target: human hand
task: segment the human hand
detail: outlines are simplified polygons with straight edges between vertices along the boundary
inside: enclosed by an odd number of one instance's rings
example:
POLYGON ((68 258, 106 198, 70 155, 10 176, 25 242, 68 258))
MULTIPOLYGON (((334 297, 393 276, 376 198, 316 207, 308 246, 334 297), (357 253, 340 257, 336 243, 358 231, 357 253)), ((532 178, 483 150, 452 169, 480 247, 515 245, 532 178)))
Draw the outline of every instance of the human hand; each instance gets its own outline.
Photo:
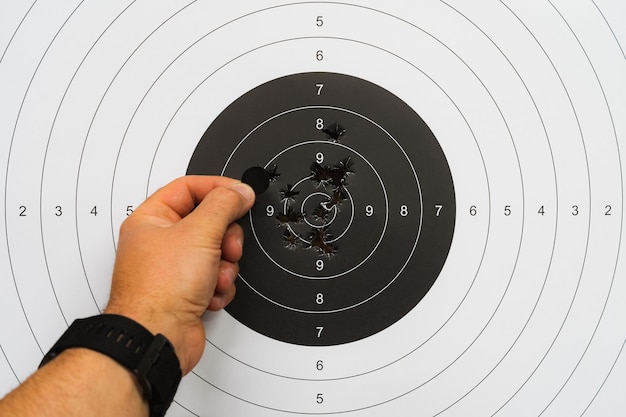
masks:
POLYGON ((156 192, 134 211, 121 226, 110 297, 105 313, 124 315, 140 323, 153 333, 162 333, 173 343, 184 374, 188 373, 199 361, 205 345, 205 334, 201 317, 207 309, 218 310, 224 307, 233 299, 235 292, 234 282, 238 273, 238 261, 242 255, 243 231, 235 221, 246 213, 254 203, 254 191, 247 185, 226 177, 186 176, 176 180, 156 192))

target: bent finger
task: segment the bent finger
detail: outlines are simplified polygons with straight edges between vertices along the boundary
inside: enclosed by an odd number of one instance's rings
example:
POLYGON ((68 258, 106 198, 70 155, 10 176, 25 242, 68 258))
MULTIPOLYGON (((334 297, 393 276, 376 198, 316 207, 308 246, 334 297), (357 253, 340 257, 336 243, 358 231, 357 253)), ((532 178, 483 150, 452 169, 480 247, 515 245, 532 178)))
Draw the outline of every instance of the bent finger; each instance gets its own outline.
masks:
POLYGON ((218 187, 210 191, 192 213, 189 214, 183 221, 186 227, 190 227, 206 236, 214 243, 218 243, 221 249, 223 239, 230 226, 233 222, 241 217, 252 207, 255 197, 254 192, 251 187, 243 183, 237 182, 226 187, 218 187))
POLYGON ((244 235, 242 227, 237 223, 231 223, 228 227, 222 240, 222 258, 230 262, 237 262, 241 259, 243 252, 244 235))
POLYGON ((174 180, 154 193, 134 211, 133 216, 143 215, 153 217, 174 223, 183 218, 193 211, 196 206, 213 190, 220 187, 229 187, 240 182, 231 178, 219 176, 184 176, 174 180))
POLYGON ((236 287, 233 283, 226 292, 215 293, 210 302, 207 309, 211 311, 218 311, 228 306, 229 303, 234 299, 236 292, 236 287))

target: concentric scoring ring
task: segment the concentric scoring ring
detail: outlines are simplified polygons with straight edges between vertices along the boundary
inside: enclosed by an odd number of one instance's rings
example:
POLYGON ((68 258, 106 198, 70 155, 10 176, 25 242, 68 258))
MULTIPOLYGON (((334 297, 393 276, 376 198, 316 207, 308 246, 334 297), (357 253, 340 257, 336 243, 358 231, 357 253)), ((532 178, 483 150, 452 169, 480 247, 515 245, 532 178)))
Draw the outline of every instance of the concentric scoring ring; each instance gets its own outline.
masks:
MULTIPOLYGON (((257 237, 243 249, 247 256, 241 261, 238 295, 227 311, 245 325, 258 332, 279 340, 306 345, 333 345, 361 339, 382 330, 401 318, 421 300, 436 279, 445 261, 451 244, 456 212, 452 179, 446 159, 434 135, 419 116, 405 103, 387 90, 362 79, 335 73, 303 73, 278 78, 253 89, 236 100, 217 117, 199 141, 188 168, 188 174, 220 174, 236 177, 251 166, 264 166, 273 172, 274 179, 280 186, 259 196, 250 216, 241 222, 245 232, 257 237), (354 164, 354 175, 326 184, 345 192, 343 180, 348 184, 355 219, 337 244, 338 250, 314 251, 331 245, 332 236, 320 235, 315 247, 289 251, 281 236, 303 220, 296 212, 291 219, 276 219, 274 215, 285 208, 283 199, 303 177, 319 174, 320 170, 332 171, 352 157, 354 164)), ((316 192, 316 187, 309 182, 305 195, 316 192)), ((305 182, 298 185, 304 192, 305 182)))
MULTIPOLYGON (((314 226, 309 219, 313 214, 302 210, 306 201, 313 195, 327 192, 332 193, 331 187, 321 189, 313 184, 311 174, 294 182, 292 188, 297 194, 301 188, 303 197, 295 196, 301 207, 299 212, 304 213, 300 222, 282 223, 275 217, 285 217, 290 208, 288 202, 281 198, 278 190, 280 182, 273 183, 269 192, 258 198, 257 207, 249 212, 250 226, 255 239, 260 249, 275 265, 291 275, 307 279, 331 279, 350 273, 365 263, 377 249, 385 235, 389 219, 389 201, 384 183, 376 169, 365 157, 349 147, 342 144, 323 141, 307 141, 292 146, 278 153, 266 166, 288 166, 287 158, 294 153, 305 154, 319 154, 320 152, 307 152, 307 149, 326 149, 325 153, 341 155, 343 159, 348 155, 355 164, 362 167, 354 176, 355 180, 367 176, 355 188, 359 191, 355 197, 350 191, 351 186, 347 185, 341 189, 346 193, 345 202, 340 202, 334 205, 335 213, 332 224, 325 228, 314 226), (341 252, 350 251, 350 257, 340 256, 340 263, 332 253, 322 257, 329 261, 324 265, 331 268, 320 267, 320 253, 309 251, 309 268, 303 268, 303 259, 293 257, 295 251, 288 251, 281 239, 284 229, 293 230, 295 237, 303 243, 298 249, 311 249, 309 234, 324 229, 329 233, 325 243, 338 245, 341 252), (370 219, 367 236, 360 230, 348 235, 355 219, 355 210, 365 211, 364 198, 372 198, 373 193, 382 214, 376 216, 365 214, 370 219), (355 239, 355 234, 366 243, 360 250, 348 242, 355 239), (262 228, 262 234, 255 225, 255 214, 262 228), (269 213, 278 213, 277 216, 268 216, 269 213), (362 190, 365 185, 368 190, 362 190)), ((302 171, 296 171, 294 178, 298 180, 300 172, 307 172, 309 166, 305 164, 302 171)), ((283 183, 285 188, 289 186, 289 181, 283 183)), ((307 161, 306 155, 299 159, 307 161)), ((356 218, 363 218, 361 212, 356 218)), ((245 281, 246 276, 242 274, 241 278, 245 281)))

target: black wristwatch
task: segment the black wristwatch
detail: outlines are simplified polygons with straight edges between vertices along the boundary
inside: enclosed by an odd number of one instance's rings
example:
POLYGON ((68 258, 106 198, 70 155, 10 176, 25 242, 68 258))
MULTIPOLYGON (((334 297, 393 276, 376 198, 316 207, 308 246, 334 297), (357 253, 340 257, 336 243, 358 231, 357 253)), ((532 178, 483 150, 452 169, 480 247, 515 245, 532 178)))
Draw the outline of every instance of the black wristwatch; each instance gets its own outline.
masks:
POLYGON ((66 349, 81 347, 99 352, 110 357, 135 374, 140 385, 142 392, 150 407, 150 417, 163 417, 172 402, 182 376, 179 360, 170 342, 161 334, 154 335, 140 324, 124 316, 108 314, 104 314, 83 319, 75 320, 42 360, 40 367, 46 364, 66 349))

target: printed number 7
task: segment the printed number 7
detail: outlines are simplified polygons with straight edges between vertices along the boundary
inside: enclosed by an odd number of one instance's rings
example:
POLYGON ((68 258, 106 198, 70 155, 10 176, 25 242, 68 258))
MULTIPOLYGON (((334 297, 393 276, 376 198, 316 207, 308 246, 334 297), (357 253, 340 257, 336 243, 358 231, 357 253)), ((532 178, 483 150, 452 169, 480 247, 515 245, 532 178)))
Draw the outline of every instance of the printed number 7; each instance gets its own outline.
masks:
POLYGON ((322 326, 318 326, 316 327, 317 333, 317 337, 320 338, 323 330, 325 328, 322 326))

